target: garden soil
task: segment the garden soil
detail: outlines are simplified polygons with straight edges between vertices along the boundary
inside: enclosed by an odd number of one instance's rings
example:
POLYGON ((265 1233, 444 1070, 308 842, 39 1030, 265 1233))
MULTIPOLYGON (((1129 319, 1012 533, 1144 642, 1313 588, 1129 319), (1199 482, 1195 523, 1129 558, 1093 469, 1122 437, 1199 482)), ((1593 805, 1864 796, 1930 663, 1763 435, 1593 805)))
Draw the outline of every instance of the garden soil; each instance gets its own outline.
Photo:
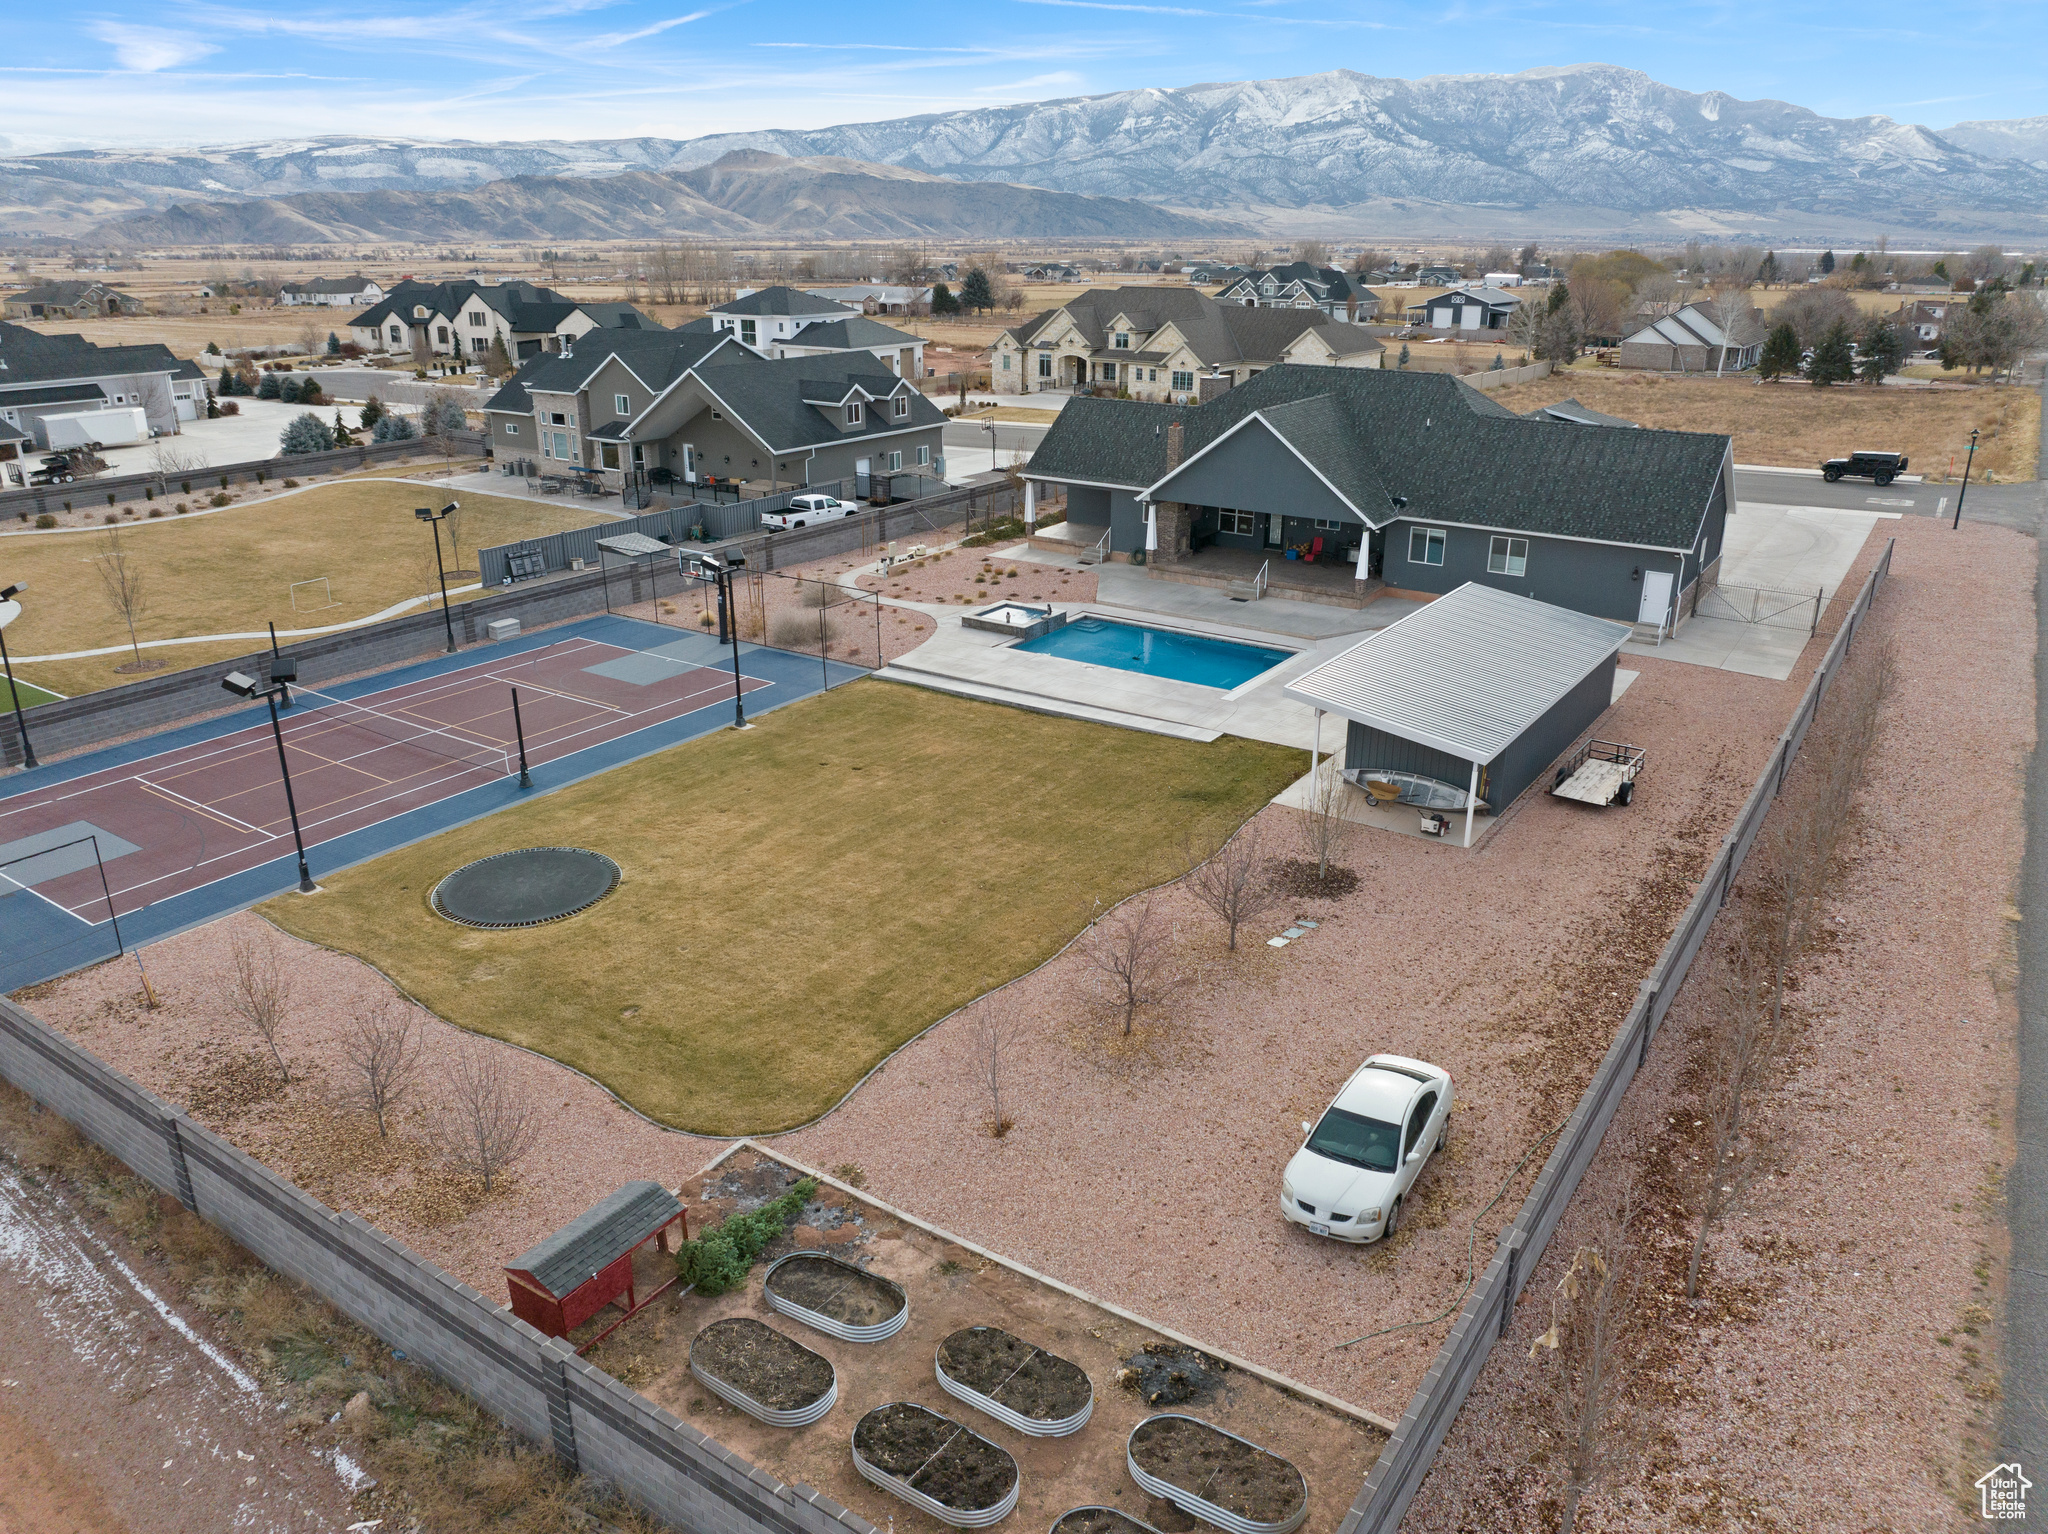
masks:
POLYGON ((733 1317, 712 1323, 699 1332, 691 1347, 690 1360, 696 1367, 735 1388, 761 1406, 774 1410, 794 1410, 816 1403, 833 1385, 833 1369, 829 1361, 768 1325, 747 1317, 733 1317))
POLYGON ((1130 1449, 1138 1464, 1150 1474, 1209 1503, 1254 1522, 1280 1524, 1300 1508, 1305 1492, 1300 1474, 1287 1461, 1188 1418, 1162 1415, 1147 1422, 1132 1435, 1130 1449))
POLYGON ((940 1347, 937 1364, 949 1378, 1036 1422, 1060 1422, 1078 1413, 1089 1401, 1092 1391, 1086 1374, 1076 1366, 996 1327, 976 1326, 953 1333, 940 1347))
POLYGON ((768 1284, 776 1295, 817 1314, 851 1326, 873 1326, 889 1320, 901 1311, 906 1300, 888 1283, 827 1257, 794 1256, 777 1268, 768 1284))
POLYGON ((904 1481, 912 1488, 950 1508, 971 1513, 992 1507, 1006 1497, 1020 1474, 1013 1457, 977 1434, 920 1406, 896 1402, 869 1411, 856 1426, 852 1443, 868 1465, 904 1481))

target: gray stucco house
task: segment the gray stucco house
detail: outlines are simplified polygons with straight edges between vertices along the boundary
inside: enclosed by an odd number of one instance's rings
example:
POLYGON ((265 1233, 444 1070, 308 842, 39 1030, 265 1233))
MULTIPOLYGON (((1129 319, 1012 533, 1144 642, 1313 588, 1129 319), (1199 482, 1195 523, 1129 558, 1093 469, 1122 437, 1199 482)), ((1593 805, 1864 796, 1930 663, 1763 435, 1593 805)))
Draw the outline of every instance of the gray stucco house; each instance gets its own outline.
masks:
POLYGON ((711 476, 783 486, 817 484, 857 475, 934 470, 942 449, 943 413, 867 352, 769 359, 723 332, 606 330, 593 332, 528 361, 484 407, 495 455, 529 458, 544 468, 600 471, 611 483, 660 470, 687 484, 711 476))
POLYGON ((1069 402, 1030 461, 1028 484, 1064 486, 1072 537, 1087 542, 1106 530, 1112 557, 1150 559, 1163 573, 1282 560, 1289 554, 1349 565, 1359 600, 1385 591, 1433 597, 1473 582, 1594 616, 1674 630, 1690 611, 1701 583, 1716 580, 1733 485, 1729 437, 1520 417, 1452 375, 1289 365, 1271 368, 1206 404, 1185 406, 1086 398, 1069 402))

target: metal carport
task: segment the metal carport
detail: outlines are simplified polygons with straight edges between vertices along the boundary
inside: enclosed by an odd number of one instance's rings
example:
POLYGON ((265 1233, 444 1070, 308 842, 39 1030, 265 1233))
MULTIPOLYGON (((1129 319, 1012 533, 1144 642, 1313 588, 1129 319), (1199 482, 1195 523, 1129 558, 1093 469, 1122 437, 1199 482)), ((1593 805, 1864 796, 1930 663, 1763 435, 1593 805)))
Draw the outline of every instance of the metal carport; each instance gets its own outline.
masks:
MULTIPOLYGON (((1319 754, 1321 716, 1329 712, 1349 720, 1347 753, 1370 731, 1470 766, 1463 844, 1469 848, 1482 771, 1491 771, 1493 803, 1508 804, 1611 704, 1616 657, 1631 627, 1468 582, 1293 680, 1284 692, 1316 709, 1319 754)), ((1350 766, 1395 765, 1347 761, 1350 766)))

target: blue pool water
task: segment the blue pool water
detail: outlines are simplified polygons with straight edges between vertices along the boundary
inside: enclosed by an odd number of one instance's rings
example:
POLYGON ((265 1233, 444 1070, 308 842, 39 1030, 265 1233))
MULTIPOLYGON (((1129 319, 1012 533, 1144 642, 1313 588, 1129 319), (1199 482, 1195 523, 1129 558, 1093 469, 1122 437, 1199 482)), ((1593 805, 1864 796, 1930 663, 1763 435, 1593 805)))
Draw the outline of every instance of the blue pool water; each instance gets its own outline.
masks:
POLYGON ((1237 687, 1285 660, 1294 652, 1092 617, 1081 617, 1045 635, 1016 644, 1015 649, 1226 690, 1237 687))

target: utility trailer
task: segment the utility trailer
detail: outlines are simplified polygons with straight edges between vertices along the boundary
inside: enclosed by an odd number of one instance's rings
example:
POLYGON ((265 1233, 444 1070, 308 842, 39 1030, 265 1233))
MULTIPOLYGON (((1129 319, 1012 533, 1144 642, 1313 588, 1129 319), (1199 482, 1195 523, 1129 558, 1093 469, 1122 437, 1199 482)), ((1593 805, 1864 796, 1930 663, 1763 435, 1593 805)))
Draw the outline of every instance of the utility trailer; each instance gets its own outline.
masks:
POLYGON ((1627 744, 1592 739, 1578 749, 1557 771, 1551 791, 1552 796, 1601 807, 1609 805, 1627 806, 1632 800, 1635 781, 1643 767, 1647 755, 1641 748, 1627 744))

